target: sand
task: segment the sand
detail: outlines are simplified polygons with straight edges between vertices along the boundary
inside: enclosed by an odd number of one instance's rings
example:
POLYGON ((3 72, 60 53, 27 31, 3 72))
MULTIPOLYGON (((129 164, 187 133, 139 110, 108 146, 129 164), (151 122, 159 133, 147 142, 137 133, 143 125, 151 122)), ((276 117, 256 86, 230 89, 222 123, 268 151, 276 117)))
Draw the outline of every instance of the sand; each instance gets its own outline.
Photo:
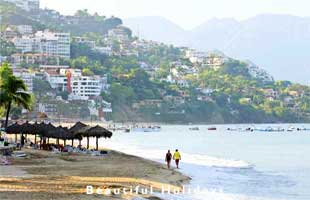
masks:
MULTIPOLYGON (((30 149, 23 149, 28 156, 24 158, 11 158, 12 165, 6 166, 0 166, 0 199, 21 199, 25 200, 36 199, 115 199, 133 199, 137 196, 136 193, 124 195, 124 193, 107 195, 101 194, 96 194, 86 195, 86 186, 92 185, 94 189, 99 188, 103 190, 108 188, 112 190, 125 187, 129 189, 134 188, 139 185, 141 189, 153 187, 154 191, 160 191, 162 186, 174 188, 179 188, 190 181, 190 178, 182 174, 175 170, 169 170, 164 165, 148 160, 114 151, 109 151, 107 155, 103 156, 94 156, 75 153, 64 153, 58 154, 50 152, 30 149)), ((138 194, 146 199, 157 199, 152 195, 144 195, 138 194)))

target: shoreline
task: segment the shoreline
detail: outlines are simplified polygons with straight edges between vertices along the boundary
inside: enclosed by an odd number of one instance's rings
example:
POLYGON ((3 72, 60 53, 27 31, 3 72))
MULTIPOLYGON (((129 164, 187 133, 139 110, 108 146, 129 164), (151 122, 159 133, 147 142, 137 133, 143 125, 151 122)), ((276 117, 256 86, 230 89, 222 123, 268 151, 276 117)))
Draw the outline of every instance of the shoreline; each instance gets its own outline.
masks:
POLYGON ((129 189, 138 186, 143 187, 154 188, 154 191, 160 191, 162 187, 169 187, 179 189, 185 184, 189 183, 191 178, 173 169, 168 169, 163 164, 153 161, 119 152, 113 150, 109 150, 107 155, 103 156, 95 156, 72 153, 61 153, 57 154, 40 150, 26 149, 22 150, 28 155, 24 158, 17 158, 13 157, 9 158, 13 165, 0 166, 0 199, 70 199, 131 199, 137 196, 147 199, 154 199, 158 198, 150 195, 134 194, 121 195, 117 194, 107 196, 98 194, 86 195, 86 186, 92 185, 95 189, 98 187, 102 189, 113 188, 125 188, 129 189))
MULTIPOLYGON (((249 122, 239 123, 170 123, 150 122, 123 122, 125 123, 119 122, 104 122, 98 121, 94 122, 86 121, 81 120, 81 122, 86 124, 89 125, 99 125, 104 127, 118 125, 124 126, 141 125, 150 125, 169 126, 193 126, 197 125, 204 126, 215 126, 234 125, 278 125, 276 124, 283 125, 287 125, 296 124, 294 125, 303 124, 310 124, 310 122, 274 122, 254 123, 249 122)), ((67 127, 74 125, 74 122, 63 122, 59 123, 57 122, 53 122, 53 124, 62 126, 67 127)))

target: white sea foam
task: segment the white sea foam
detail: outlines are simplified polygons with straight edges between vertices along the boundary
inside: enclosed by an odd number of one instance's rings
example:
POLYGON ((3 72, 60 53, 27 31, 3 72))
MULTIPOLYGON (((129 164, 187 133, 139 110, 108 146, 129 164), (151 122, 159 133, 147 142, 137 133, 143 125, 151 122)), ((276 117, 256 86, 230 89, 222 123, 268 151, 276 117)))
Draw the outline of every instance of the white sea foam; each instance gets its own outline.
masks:
POLYGON ((201 191, 195 193, 195 192, 189 195, 188 194, 184 195, 179 195, 169 194, 171 195, 163 194, 165 195, 161 194, 155 195, 167 200, 281 200, 279 199, 275 199, 264 197, 256 197, 243 195, 235 194, 231 194, 217 191, 213 191, 209 189, 205 189, 203 190, 199 190, 201 191))
MULTIPOLYGON (((234 168, 252 168, 252 165, 246 162, 241 160, 237 160, 218 158, 205 155, 194 154, 190 154, 185 152, 181 152, 182 158, 182 162, 184 163, 193 164, 212 167, 234 168)), ((125 153, 150 159, 157 160, 163 160, 164 162, 164 157, 166 153, 166 150, 143 149, 140 149, 133 146, 128 146, 113 144, 112 146, 108 145, 110 148, 121 151, 125 152, 125 153)))
POLYGON ((219 158, 208 156, 207 155, 191 154, 183 153, 183 161, 186 163, 201 165, 205 166, 216 167, 238 168, 251 168, 252 166, 252 165, 244 161, 240 160, 236 160, 219 158))
MULTIPOLYGON (((207 190, 203 190, 198 193, 195 193, 190 196, 190 199, 193 200, 276 200, 264 197, 257 197, 241 195, 224 193, 222 192, 215 192, 205 189, 207 190)), ((187 198, 186 196, 185 198, 187 198)))
MULTIPOLYGON (((233 194, 222 192, 217 191, 213 191, 208 188, 202 189, 198 192, 195 192, 191 194, 181 195, 163 195, 159 194, 159 196, 166 200, 276 200, 272 199, 263 197, 256 197, 238 194, 233 194)), ((181 152, 182 156, 182 162, 185 163, 211 167, 230 168, 252 168, 253 166, 245 161, 239 160, 227 159, 214 157, 206 155, 194 154, 187 153, 185 152, 181 152)), ((120 142, 113 142, 105 141, 104 145, 108 148, 113 149, 127 153, 133 155, 138 156, 157 161, 161 161, 164 162, 164 158, 166 151, 162 149, 160 150, 151 149, 143 148, 143 145, 139 146, 127 144, 125 145, 120 142)))

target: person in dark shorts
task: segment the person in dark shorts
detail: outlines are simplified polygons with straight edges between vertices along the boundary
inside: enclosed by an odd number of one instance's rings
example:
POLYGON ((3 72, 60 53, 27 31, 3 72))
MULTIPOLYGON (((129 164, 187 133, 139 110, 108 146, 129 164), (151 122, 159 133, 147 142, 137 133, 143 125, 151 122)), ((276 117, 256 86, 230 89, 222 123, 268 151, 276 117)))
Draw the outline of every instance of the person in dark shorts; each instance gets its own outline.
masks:
POLYGON ((174 154, 173 157, 173 158, 175 161, 177 168, 179 168, 179 162, 181 159, 181 155, 179 151, 177 150, 179 149, 176 149, 174 154))
POLYGON ((168 150, 168 152, 166 154, 165 161, 167 162, 167 166, 169 170, 170 169, 170 165, 172 158, 172 153, 171 155, 170 150, 168 150))
POLYGON ((21 147, 24 147, 25 142, 25 138, 23 134, 22 133, 21 140, 21 147))

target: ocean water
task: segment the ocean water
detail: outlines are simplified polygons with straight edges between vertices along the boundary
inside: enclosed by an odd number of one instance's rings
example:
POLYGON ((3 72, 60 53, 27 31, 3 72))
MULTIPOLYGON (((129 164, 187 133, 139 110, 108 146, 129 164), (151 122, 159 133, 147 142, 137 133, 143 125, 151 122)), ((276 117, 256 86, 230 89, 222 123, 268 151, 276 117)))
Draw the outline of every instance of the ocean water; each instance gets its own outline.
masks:
MULTIPOLYGON (((310 200, 310 132, 276 132, 272 133, 260 132, 227 131, 227 127, 246 127, 246 125, 222 125, 217 127, 218 131, 208 131, 208 126, 198 126, 200 131, 190 131, 188 126, 163 126, 161 132, 148 133, 130 132, 132 133, 115 132, 112 138, 108 140, 100 139, 100 145, 102 146, 161 162, 163 162, 167 149, 179 149, 182 155, 181 168, 181 172, 192 177, 192 181, 188 187, 195 188, 199 185, 200 191, 191 194, 181 195, 165 195, 165 199, 185 200, 189 199, 194 200, 206 199, 223 200, 310 200)), ((290 125, 273 125, 271 126, 288 128, 290 125)), ((270 125, 256 125, 256 127, 266 127, 270 125)), ((310 127, 310 125, 300 125, 297 127, 310 127)))

